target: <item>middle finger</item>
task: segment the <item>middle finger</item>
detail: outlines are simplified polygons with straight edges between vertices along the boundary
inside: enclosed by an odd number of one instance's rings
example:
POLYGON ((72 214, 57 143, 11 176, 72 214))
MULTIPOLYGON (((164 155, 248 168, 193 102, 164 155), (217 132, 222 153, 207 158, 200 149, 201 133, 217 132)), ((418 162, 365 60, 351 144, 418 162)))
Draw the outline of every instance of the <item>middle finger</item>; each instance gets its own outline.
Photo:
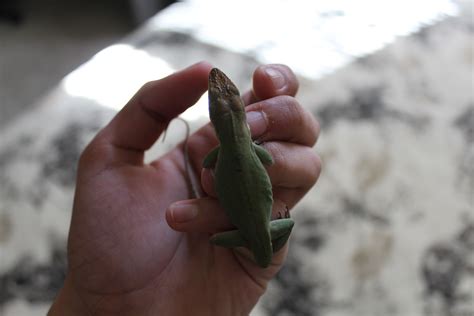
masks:
POLYGON ((246 108, 247 114, 247 120, 252 133, 252 138, 258 142, 273 141, 286 141, 312 147, 315 143, 319 135, 319 124, 309 111, 302 107, 295 98, 288 96, 279 96, 268 99, 250 105, 246 108))

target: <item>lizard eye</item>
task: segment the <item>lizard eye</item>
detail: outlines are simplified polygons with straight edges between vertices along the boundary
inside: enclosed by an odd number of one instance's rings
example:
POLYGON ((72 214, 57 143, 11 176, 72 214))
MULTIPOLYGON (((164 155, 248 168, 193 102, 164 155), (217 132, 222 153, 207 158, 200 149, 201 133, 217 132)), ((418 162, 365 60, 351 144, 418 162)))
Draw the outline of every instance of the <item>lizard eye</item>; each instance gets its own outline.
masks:
POLYGON ((245 110, 244 106, 239 94, 235 94, 231 99, 230 104, 232 111, 237 112, 237 111, 244 112, 245 110))

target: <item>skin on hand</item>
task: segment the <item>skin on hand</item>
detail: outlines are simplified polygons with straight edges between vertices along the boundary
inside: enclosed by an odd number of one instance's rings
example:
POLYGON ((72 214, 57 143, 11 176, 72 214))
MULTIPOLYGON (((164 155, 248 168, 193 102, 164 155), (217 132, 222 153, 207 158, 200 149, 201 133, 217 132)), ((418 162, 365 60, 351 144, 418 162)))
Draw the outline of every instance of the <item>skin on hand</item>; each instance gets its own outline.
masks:
MULTIPOLYGON (((80 159, 68 246, 69 267, 65 283, 50 311, 50 315, 247 315, 264 292, 268 282, 279 270, 287 252, 287 246, 274 255, 271 266, 266 269, 260 268, 244 254, 209 244, 209 235, 232 228, 216 199, 211 170, 203 170, 201 174, 202 187, 207 194, 205 198, 188 200, 189 195, 182 144, 159 159, 145 165, 143 160, 145 151, 150 148, 173 118, 195 103, 206 90, 209 71, 213 67, 206 63, 199 63, 163 79, 147 83, 94 139, 86 148, 80 159)), ((294 98, 298 87, 297 79, 288 67, 281 65, 268 65, 257 68, 253 77, 253 90, 243 96, 253 138, 261 142, 274 158, 275 163, 267 169, 272 182, 274 195, 273 218, 285 212, 286 207, 292 208, 315 183, 320 173, 320 160, 312 148, 320 131, 317 122, 294 98)), ((190 162, 195 172, 200 171, 204 157, 218 143, 212 127, 208 124, 189 137, 188 142, 190 162)))

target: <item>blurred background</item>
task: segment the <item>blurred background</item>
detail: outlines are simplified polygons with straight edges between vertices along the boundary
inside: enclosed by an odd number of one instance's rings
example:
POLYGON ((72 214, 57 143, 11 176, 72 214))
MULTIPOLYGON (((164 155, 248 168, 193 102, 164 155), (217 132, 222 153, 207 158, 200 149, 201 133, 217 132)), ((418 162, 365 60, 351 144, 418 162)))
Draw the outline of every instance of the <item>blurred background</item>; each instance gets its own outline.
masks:
MULTIPOLYGON (((205 59, 225 71, 243 91, 249 88, 252 71, 261 63, 285 63, 297 73, 301 84, 298 100, 318 118, 323 129, 315 150, 322 156, 324 168, 318 183, 292 212, 296 225, 287 262, 251 315, 397 315, 463 316, 474 314, 474 112, 473 77, 474 39, 473 2, 457 0, 405 1, 256 0, 227 1, 207 0, 169 1, 149 0, 91 1, 65 0, 0 0, 0 316, 23 315, 44 315, 63 282, 67 264, 65 248, 74 190, 77 158, 88 141, 144 83, 205 59)), ((194 130, 208 121, 206 96, 182 115, 194 130)), ((166 141, 150 151, 147 157, 157 157, 184 138, 184 126, 172 123, 166 141)))

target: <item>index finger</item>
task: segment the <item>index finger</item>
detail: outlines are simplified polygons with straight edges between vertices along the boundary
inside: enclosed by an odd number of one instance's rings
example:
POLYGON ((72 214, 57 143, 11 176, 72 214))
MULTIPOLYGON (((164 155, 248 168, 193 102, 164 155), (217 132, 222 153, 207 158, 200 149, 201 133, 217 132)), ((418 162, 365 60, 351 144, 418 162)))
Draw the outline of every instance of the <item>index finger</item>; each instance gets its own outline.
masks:
POLYGON ((292 70, 288 66, 280 64, 261 65, 254 71, 253 78, 253 89, 245 93, 242 98, 246 106, 248 105, 262 100, 269 99, 276 96, 283 95, 295 96, 298 90, 299 85, 298 80, 292 70))

